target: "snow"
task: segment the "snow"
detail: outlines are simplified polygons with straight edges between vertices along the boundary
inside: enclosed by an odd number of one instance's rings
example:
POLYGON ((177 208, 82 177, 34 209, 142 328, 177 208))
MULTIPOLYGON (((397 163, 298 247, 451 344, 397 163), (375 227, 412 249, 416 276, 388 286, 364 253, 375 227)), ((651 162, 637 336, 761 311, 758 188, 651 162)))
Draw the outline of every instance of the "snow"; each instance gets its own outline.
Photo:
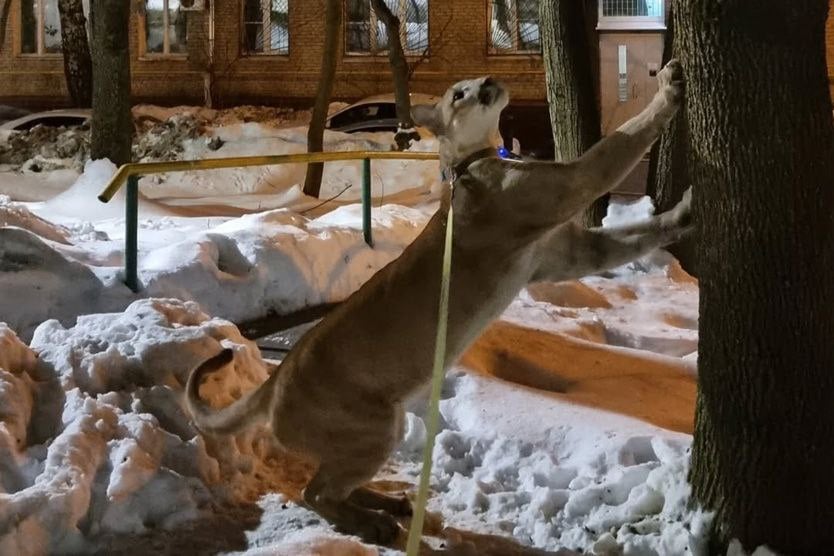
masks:
MULTIPOLYGON (((144 179, 140 218, 140 295, 123 286, 123 197, 106 206, 91 201, 116 169, 108 161, 91 162, 67 192, 36 203, 0 195, 0 344, 0 554, 122 553, 185 552, 308 555, 400 554, 400 549, 375 547, 339 533, 297 501, 312 467, 278 447, 265 424, 233 437, 203 437, 192 427, 181 396, 189 370, 224 347, 234 349, 234 361, 202 387, 202 397, 221 407, 264 381, 276 366, 232 323, 344 299, 418 235, 433 209, 436 163, 375 165, 378 198, 373 211, 375 248, 365 246, 353 186, 338 201, 304 213, 318 202, 300 194, 298 167, 237 170, 210 174, 184 173, 144 179), (262 202, 269 208, 251 213, 246 210, 262 202)), ((691 507, 687 477, 695 399, 698 287, 669 254, 660 252, 606 274, 566 283, 542 283, 526 288, 446 376, 441 404, 442 425, 433 456, 428 542, 436 551, 463 554, 512 554, 530 546, 558 553, 648 555, 703 554, 711 516, 691 507)), ((207 131, 224 142, 213 152, 203 136, 183 143, 186 158, 301 151, 302 130, 232 119, 207 131)), ((405 438, 374 482, 382 490, 415 489, 425 437, 425 393, 409 400, 405 438)), ((358 181, 357 165, 329 164, 324 197, 358 181)), ((654 211, 644 198, 629 205, 613 205, 604 225, 629 222, 654 211)), ((328 138, 334 148, 381 148, 390 138, 333 136, 328 138)), ((144 113, 158 119, 173 115, 150 107, 144 113)), ((743 553, 735 544, 727 554, 743 553)))
MULTIPOLYGON (((221 372, 201 393, 212 405, 223 406, 264 380, 270 369, 255 347, 227 320, 209 317, 196 303, 171 299, 141 299, 120 313, 83 315, 69 328, 52 319, 38 326, 28 347, 7 327, 0 328, 0 396, 4 396, 0 435, 2 476, 0 553, 37 554, 94 549, 96 540, 180 527, 188 520, 204 519, 225 503, 250 501, 275 475, 275 447, 266 428, 259 428, 232 439, 204 439, 191 427, 180 396, 189 370, 224 346, 235 349, 235 364, 221 372)), ((524 544, 551 550, 564 547, 605 553, 605 546, 619 546, 623 554, 701 553, 706 516, 686 510, 689 435, 657 427, 647 420, 575 402, 572 396, 594 388, 577 380, 559 393, 512 383, 512 372, 497 379, 476 362, 482 352, 493 353, 488 340, 477 343, 447 378, 441 406, 443 425, 434 455, 432 511, 441 514, 447 526, 509 536, 524 544)), ((375 549, 334 533, 320 519, 285 496, 274 494, 261 499, 265 517, 245 541, 253 548, 277 547, 287 554, 376 554, 375 549)), ((426 431, 420 418, 424 400, 413 400, 405 440, 381 479, 415 481, 426 431)), ((625 277, 595 280, 611 282, 597 290, 602 297, 627 283, 657 280, 678 289, 678 300, 696 295, 695 286, 671 283, 663 266, 647 272, 623 271, 625 277)), ((628 312, 628 305, 661 305, 663 314, 671 310, 669 298, 654 299, 649 295, 624 302, 611 295, 596 317, 606 323, 628 312)), ((520 295, 499 325, 515 326, 524 312, 534 315, 526 324, 535 328, 543 306, 559 307, 520 295)), ((576 363, 584 366, 609 350, 626 349, 588 343, 598 351, 576 363)), ((671 365, 665 372, 691 386, 692 378, 671 365)), ((653 356, 627 347, 630 357, 653 356)), ((676 304, 675 311, 693 311, 690 304, 676 304)), ((677 409, 691 415, 692 406, 677 409)), ((561 333, 540 331, 556 338, 561 333)), ((670 395, 659 388, 655 395, 670 395)))

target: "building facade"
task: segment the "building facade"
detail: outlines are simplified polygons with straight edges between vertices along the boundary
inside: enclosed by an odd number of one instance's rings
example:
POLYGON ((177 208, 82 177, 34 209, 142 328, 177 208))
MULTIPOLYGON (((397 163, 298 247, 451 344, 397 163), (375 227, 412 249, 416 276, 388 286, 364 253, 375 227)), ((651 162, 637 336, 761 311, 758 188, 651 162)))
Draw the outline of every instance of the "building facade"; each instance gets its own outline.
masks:
MULTIPOLYGON (((246 103, 309 106, 316 92, 323 53, 324 0, 118 0, 131 2, 130 36, 133 101, 165 104, 202 104, 208 93, 217 106, 246 103)), ((539 39, 538 0, 384 0, 402 20, 401 38, 409 59, 412 91, 440 95, 450 83, 463 78, 490 74, 509 85, 514 106, 544 107, 546 102, 544 74, 539 39)), ((593 53, 599 77, 603 132, 608 132, 644 107, 656 89, 654 77, 661 59, 666 0, 585 0, 598 19, 590 23, 598 32, 598 51, 593 53)), ((39 108, 62 106, 68 102, 60 48, 60 27, 56 0, 8 0, 9 5, 0 52, 0 103, 39 108)), ((392 90, 384 29, 369 8, 369 0, 343 0, 343 18, 333 99, 349 101, 392 90)), ((829 50, 834 53, 834 22, 829 19, 829 50)), ((834 54, 829 57, 829 73, 834 76, 834 54)))

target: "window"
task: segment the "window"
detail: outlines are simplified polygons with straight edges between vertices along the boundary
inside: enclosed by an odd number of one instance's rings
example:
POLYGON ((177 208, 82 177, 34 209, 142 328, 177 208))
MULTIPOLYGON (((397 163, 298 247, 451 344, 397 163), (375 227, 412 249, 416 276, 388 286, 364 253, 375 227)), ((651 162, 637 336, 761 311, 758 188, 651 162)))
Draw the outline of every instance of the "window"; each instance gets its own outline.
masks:
POLYGON ((491 0, 489 6, 490 33, 489 42, 489 49, 491 53, 503 54, 524 53, 541 53, 541 47, 539 21, 539 0, 491 0))
POLYGON ((599 16, 598 29, 622 30, 637 29, 665 29, 664 0, 600 0, 599 5, 599 16))
POLYGON ((245 51, 250 54, 289 55, 289 35, 288 0, 244 0, 244 41, 245 51))
POLYGON ((181 9, 179 0, 146 0, 144 21, 145 35, 145 54, 178 55, 183 55, 187 53, 187 12, 181 9))
MULTIPOLYGON (((21 53, 41 55, 48 54, 62 54, 60 19, 58 9, 58 0, 21 0, 21 53)), ((87 31, 89 36, 89 0, 83 0, 83 9, 88 25, 87 31)))
MULTIPOLYGON (((385 54, 388 47, 387 29, 371 8, 369 0, 347 0, 346 5, 345 27, 346 50, 347 54, 385 54)), ((428 0, 384 0, 384 2, 400 21, 400 40, 406 55, 419 55, 424 53, 429 47, 428 26, 428 0)))

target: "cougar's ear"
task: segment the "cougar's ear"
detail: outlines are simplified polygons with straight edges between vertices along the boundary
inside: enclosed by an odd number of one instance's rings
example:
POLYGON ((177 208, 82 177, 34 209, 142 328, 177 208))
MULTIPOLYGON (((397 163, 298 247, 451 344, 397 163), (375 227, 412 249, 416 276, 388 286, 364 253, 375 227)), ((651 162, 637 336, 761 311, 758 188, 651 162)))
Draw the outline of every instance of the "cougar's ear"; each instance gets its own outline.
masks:
POLYGON ((417 126, 425 127, 435 135, 438 136, 443 134, 444 128, 438 107, 435 103, 434 105, 417 105, 412 107, 412 119, 417 126))

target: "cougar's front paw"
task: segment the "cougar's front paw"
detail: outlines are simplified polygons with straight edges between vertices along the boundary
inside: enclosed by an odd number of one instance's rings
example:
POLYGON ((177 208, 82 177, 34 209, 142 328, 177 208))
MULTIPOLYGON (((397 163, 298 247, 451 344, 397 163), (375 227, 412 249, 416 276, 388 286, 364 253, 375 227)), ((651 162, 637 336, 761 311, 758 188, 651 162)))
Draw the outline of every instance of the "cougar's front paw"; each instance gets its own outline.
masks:
POLYGON ((658 74, 659 90, 670 102, 677 104, 682 100, 684 89, 684 80, 683 67, 677 59, 671 59, 658 74))

